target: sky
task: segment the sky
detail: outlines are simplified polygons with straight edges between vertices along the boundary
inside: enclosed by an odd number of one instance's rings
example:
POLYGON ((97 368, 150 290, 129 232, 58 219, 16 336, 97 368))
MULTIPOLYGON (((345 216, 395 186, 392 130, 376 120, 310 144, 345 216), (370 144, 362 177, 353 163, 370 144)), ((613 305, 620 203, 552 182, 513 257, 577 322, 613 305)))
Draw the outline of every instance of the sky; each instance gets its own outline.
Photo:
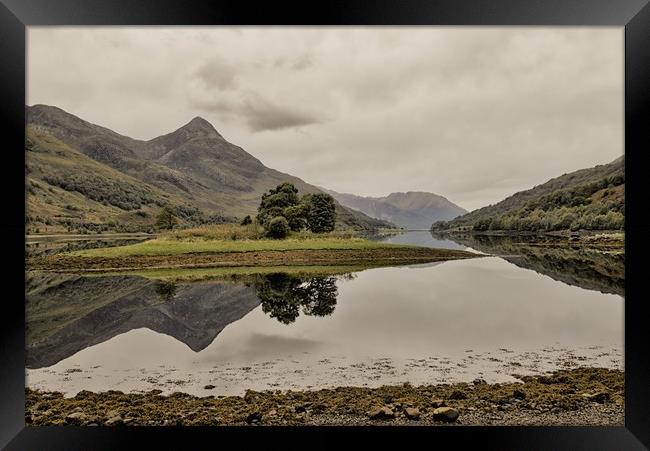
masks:
POLYGON ((295 175, 310 183, 337 191, 366 196, 383 196, 392 192, 425 191, 440 194, 469 210, 495 203, 508 196, 573 170, 607 163, 623 154, 623 27, 558 27, 207 27, 28 27, 27 104, 52 104, 91 122, 137 139, 149 139, 171 132, 198 116, 210 121, 225 138, 261 160, 266 166, 295 175))

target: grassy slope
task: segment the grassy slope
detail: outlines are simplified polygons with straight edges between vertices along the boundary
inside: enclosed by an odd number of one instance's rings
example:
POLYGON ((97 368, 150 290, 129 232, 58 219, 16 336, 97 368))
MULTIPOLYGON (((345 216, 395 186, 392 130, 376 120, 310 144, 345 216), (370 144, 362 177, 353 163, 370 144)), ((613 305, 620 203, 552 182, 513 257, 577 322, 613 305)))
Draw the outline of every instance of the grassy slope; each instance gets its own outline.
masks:
POLYGON ((140 181, 100 163, 73 149, 57 139, 28 127, 27 131, 28 149, 26 153, 26 169, 27 213, 33 223, 31 229, 39 228, 39 233, 67 232, 66 223, 88 222, 93 223, 106 223, 110 221, 119 221, 143 226, 152 225, 159 207, 154 204, 143 206, 141 215, 136 214, 135 210, 127 211, 109 203, 92 199, 77 191, 70 191, 49 183, 45 179, 49 177, 65 178, 72 174, 92 174, 94 184, 99 181, 136 192, 162 203, 180 201, 172 195, 165 193, 154 187, 145 185, 140 181))
MULTIPOLYGON (((481 208, 448 222, 433 227, 437 229, 451 229, 459 227, 471 227, 481 220, 498 218, 509 215, 520 217, 528 217, 523 211, 529 205, 534 205, 546 197, 563 192, 569 192, 578 188, 601 180, 610 177, 624 175, 624 157, 620 157, 610 163, 580 170, 560 176, 527 190, 518 192, 496 204, 481 208)), ((606 202, 619 203, 624 203, 624 183, 608 190, 601 190, 593 195, 590 200, 594 209, 598 209, 599 205, 606 202)), ((579 215, 580 211, 576 209, 575 213, 579 215)))

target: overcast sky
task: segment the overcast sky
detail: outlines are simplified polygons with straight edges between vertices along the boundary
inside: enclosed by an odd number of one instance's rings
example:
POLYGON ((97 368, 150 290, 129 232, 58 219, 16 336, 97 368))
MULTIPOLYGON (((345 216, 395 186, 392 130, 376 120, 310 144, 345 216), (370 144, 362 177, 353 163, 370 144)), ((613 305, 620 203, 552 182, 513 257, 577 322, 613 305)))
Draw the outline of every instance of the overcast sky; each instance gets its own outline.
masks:
POLYGON ((197 115, 206 118, 227 140, 240 146, 268 166, 297 176, 308 182, 342 192, 381 197, 395 191, 428 191, 440 194, 470 210, 494 203, 513 193, 575 169, 606 163, 623 154, 623 28, 401 27, 340 28, 94 27, 30 27, 28 31, 28 104, 52 104, 90 121, 134 138, 147 139, 173 131, 197 115))

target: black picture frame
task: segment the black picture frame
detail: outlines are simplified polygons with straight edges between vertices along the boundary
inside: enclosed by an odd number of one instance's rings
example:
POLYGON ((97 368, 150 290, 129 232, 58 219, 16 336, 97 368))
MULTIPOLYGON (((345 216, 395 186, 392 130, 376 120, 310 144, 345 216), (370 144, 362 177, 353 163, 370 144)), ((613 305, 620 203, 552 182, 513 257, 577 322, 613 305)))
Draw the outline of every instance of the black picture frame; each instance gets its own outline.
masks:
MULTIPOLYGON (((127 449, 139 442, 153 448, 168 449, 178 443, 187 448, 198 432, 215 446, 244 432, 247 442, 252 438, 273 439, 267 435, 281 432, 279 428, 146 428, 24 427, 24 379, 25 375, 24 304, 20 299, 24 294, 24 231, 25 199, 21 185, 24 181, 25 81, 26 27, 34 25, 445 25, 612 26, 625 27, 625 129, 626 213, 625 390, 625 427, 456 427, 432 428, 336 428, 337 435, 363 434, 362 440, 384 441, 389 433, 404 444, 428 443, 437 446, 448 440, 458 449, 471 442, 482 444, 481 448, 514 449, 647 449, 650 445, 650 357, 645 336, 647 325, 644 259, 648 254, 649 219, 645 189, 648 166, 645 158, 650 142, 650 128, 646 122, 650 112, 650 6, 647 0, 502 0, 442 1, 428 0, 386 1, 339 0, 315 3, 173 0, 0 0, 0 110, 5 131, 2 140, 4 210, 0 230, 5 238, 2 249, 4 255, 2 319, 0 357, 0 445, 9 449, 127 449)), ((333 428, 292 428, 291 433, 317 435, 303 445, 338 443, 342 439, 331 434, 333 428)))

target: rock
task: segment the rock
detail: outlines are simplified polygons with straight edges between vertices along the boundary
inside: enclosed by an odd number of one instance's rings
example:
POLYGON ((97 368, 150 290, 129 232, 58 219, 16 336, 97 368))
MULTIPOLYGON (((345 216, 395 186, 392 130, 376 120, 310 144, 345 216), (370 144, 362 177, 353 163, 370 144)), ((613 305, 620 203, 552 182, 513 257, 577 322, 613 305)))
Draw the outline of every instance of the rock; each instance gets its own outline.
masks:
POLYGON ((445 401, 440 399, 435 399, 431 401, 431 406, 435 408, 441 407, 445 407, 446 405, 445 401))
POLYGON ((456 421, 459 416, 459 412, 452 408, 448 407, 439 407, 434 410, 433 415, 433 419, 437 421, 452 422, 456 421))
POLYGON ((386 407, 383 407, 376 409, 368 413, 370 419, 372 420, 391 419, 395 418, 395 414, 390 408, 386 407))
POLYGON ((473 380, 473 384, 476 385, 483 385, 488 383, 484 380, 485 379, 480 378, 477 378, 473 380))
POLYGON ((257 423, 262 419, 262 415, 260 412, 256 411, 251 413, 247 416, 246 421, 249 424, 257 423))
POLYGON ((513 392, 513 397, 516 399, 522 400, 526 398, 526 393, 521 390, 517 389, 516 388, 513 392))
POLYGON ((204 388, 206 390, 211 390, 215 388, 215 386, 214 385, 208 384, 209 385, 205 385, 204 388))
POLYGON ((462 391, 458 390, 455 390, 449 395, 449 399, 458 400, 467 399, 467 395, 462 391))
POLYGON ((95 396, 94 395, 94 393, 90 391, 86 390, 82 390, 76 394, 75 397, 77 399, 82 399, 95 396))
POLYGON ((404 411, 405 416, 409 419, 414 420, 419 420, 420 416, 420 412, 418 408, 412 407, 407 407, 404 411))
POLYGON ((120 411, 116 409, 115 409, 108 411, 106 414, 106 418, 111 418, 119 416, 121 416, 120 411))
POLYGON ((277 410, 273 409, 268 412, 269 417, 270 416, 276 416, 277 414, 277 410))
POLYGON ((592 394, 587 393, 583 393, 582 396, 587 400, 599 403, 605 403, 605 402, 610 400, 610 396, 608 392, 599 392, 592 394))
POLYGON ((84 422, 87 418, 86 414, 80 411, 76 411, 66 416, 65 421, 66 419, 66 423, 73 424, 80 424, 84 422))
POLYGON ((124 421, 122 417, 118 415, 111 418, 104 423, 107 426, 117 426, 124 425, 124 421))

